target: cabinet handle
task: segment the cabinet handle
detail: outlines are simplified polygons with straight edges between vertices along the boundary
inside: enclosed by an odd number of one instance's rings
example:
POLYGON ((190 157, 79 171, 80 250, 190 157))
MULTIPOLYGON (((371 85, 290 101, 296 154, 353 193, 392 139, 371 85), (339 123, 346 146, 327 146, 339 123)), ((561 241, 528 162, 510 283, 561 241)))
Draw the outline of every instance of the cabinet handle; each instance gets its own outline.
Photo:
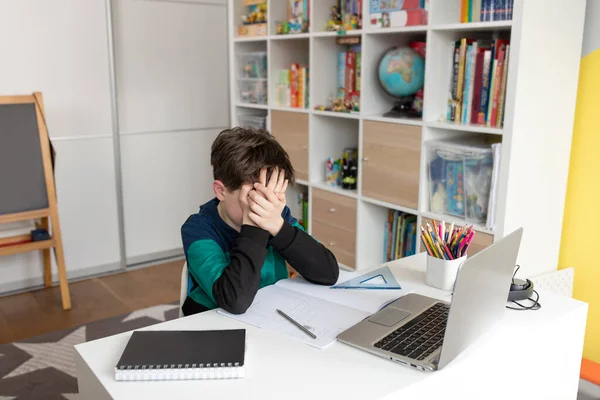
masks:
POLYGON ((304 150, 308 150, 308 146, 304 146, 303 144, 302 149, 304 150))
POLYGON ((331 213, 335 213, 336 211, 336 209, 334 208, 330 208, 329 211, 331 213))
POLYGON ((369 158, 367 157, 363 157, 362 160, 364 162, 368 162, 369 160, 369 158))
POLYGON ((336 243, 334 242, 329 242, 329 246, 333 246, 332 247, 336 245, 336 243))

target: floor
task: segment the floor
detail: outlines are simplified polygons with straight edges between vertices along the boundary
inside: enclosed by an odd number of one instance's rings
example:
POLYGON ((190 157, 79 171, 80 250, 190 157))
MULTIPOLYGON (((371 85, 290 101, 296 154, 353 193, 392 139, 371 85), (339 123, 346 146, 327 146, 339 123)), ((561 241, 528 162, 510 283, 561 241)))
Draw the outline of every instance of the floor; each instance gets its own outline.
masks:
POLYGON ((59 287, 32 291, 0 298, 0 343, 8 343, 51 332, 70 328, 91 322, 131 312, 146 307, 174 302, 179 299, 179 294, 183 261, 175 261, 169 263, 76 282, 69 284, 73 309, 66 311, 62 310, 59 287))

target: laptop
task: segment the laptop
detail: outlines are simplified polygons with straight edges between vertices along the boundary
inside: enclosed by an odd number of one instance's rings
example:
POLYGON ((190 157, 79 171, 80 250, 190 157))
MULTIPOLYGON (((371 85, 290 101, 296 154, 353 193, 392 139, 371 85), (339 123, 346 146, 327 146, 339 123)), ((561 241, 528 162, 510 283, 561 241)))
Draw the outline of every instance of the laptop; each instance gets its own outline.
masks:
POLYGON ((522 227, 483 250, 464 262, 458 274, 451 303, 449 304, 430 297, 412 293, 399 298, 378 312, 339 334, 339 341, 393 361, 424 371, 435 371, 443 368, 485 333, 503 317, 522 235, 522 227))

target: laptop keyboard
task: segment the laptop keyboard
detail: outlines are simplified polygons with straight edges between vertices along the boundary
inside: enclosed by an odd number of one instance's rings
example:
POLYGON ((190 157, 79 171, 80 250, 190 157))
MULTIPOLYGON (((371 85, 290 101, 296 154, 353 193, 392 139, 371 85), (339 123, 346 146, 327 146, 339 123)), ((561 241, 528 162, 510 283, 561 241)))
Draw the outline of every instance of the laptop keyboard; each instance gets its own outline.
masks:
POLYGON ((441 303, 437 303, 431 307, 417 317, 377 342, 374 346, 406 357, 418 360, 423 360, 441 346, 443 341, 449 310, 449 306, 441 303))

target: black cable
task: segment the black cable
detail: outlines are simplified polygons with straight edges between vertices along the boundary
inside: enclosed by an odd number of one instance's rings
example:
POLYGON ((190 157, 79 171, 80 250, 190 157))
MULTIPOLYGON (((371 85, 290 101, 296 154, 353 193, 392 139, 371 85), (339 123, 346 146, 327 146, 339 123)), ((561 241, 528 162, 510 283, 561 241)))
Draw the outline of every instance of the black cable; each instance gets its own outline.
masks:
POLYGON ((542 306, 539 302, 539 293, 535 290, 533 290, 536 296, 537 296, 535 300, 532 298, 526 299, 533 302, 533 304, 529 306, 526 306, 516 301, 512 301, 512 304, 513 303, 520 307, 521 308, 513 307, 507 305, 506 308, 513 310, 522 311, 532 310, 533 311, 539 310, 542 306))

